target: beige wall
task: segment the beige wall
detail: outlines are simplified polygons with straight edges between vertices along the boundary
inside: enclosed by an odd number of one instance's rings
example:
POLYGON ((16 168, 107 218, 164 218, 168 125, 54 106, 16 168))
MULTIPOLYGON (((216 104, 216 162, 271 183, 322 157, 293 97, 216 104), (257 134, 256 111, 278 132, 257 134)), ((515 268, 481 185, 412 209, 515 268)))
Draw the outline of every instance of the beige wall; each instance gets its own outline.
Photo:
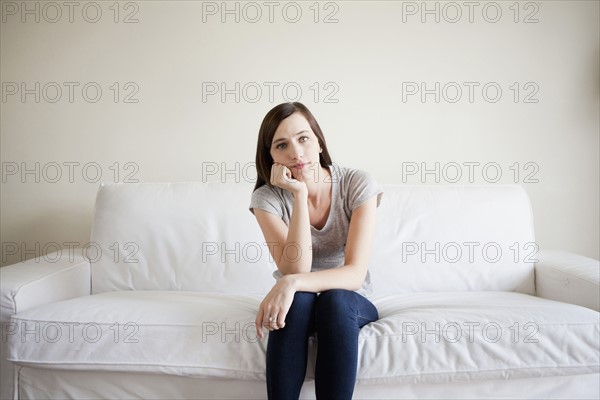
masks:
POLYGON ((161 181, 220 180, 225 169, 234 170, 223 179, 252 179, 256 137, 262 117, 272 106, 287 100, 300 100, 313 111, 326 135, 334 162, 368 170, 382 183, 436 184, 434 175, 409 174, 414 167, 433 169, 439 162, 440 184, 469 184, 469 165, 473 166, 473 183, 492 182, 498 170, 503 174, 496 184, 516 182, 525 186, 533 203, 537 241, 541 248, 560 248, 599 258, 599 5, 598 1, 476 2, 427 2, 426 8, 440 13, 424 14, 423 3, 379 1, 321 2, 227 2, 231 14, 223 13, 223 2, 160 1, 108 2, 18 2, 2 1, 1 33, 2 266, 50 249, 55 242, 66 250, 71 242, 88 243, 98 180, 161 181), (459 165, 463 176, 453 183, 459 165), (221 99, 222 84, 229 92, 221 99), (35 171, 22 175, 24 168, 35 171))

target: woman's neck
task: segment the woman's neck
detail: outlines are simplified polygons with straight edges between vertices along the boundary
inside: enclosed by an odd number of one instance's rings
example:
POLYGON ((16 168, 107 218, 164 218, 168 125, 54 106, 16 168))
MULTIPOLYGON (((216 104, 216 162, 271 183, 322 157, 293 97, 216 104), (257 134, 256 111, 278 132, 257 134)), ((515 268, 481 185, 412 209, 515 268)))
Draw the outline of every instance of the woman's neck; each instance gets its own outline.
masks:
POLYGON ((332 180, 329 178, 331 173, 326 167, 319 166, 318 170, 316 171, 312 178, 305 182, 307 186, 308 192, 308 199, 312 204, 317 205, 328 199, 330 192, 331 184, 332 180))

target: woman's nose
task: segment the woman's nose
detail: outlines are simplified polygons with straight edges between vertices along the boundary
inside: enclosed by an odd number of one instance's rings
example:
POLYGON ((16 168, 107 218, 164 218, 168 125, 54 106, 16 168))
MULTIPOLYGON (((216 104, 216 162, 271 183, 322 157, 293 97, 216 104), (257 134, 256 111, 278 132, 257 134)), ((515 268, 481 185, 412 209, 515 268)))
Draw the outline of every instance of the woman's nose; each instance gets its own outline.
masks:
POLYGON ((300 148, 296 146, 290 146, 291 151, 290 154, 292 159, 298 159, 302 157, 302 153, 300 148))

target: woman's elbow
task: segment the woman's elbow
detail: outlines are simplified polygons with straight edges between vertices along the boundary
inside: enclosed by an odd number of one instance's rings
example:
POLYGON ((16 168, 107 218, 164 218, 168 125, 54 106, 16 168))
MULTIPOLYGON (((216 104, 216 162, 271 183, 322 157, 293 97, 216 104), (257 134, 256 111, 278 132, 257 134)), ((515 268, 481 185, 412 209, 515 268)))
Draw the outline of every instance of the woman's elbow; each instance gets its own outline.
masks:
POLYGON ((352 268, 352 274, 351 285, 350 290, 356 291, 362 288, 363 283, 366 278, 367 270, 367 265, 352 265, 351 270, 352 268))
POLYGON ((311 271, 312 263, 312 254, 303 254, 299 251, 294 254, 290 251, 289 254, 285 250, 281 255, 279 259, 276 264, 281 273, 284 275, 292 273, 302 273, 311 271))
POLYGON ((299 263, 289 263, 281 262, 277 263, 277 267, 281 274, 283 275, 300 273, 304 273, 311 272, 311 264, 299 263))

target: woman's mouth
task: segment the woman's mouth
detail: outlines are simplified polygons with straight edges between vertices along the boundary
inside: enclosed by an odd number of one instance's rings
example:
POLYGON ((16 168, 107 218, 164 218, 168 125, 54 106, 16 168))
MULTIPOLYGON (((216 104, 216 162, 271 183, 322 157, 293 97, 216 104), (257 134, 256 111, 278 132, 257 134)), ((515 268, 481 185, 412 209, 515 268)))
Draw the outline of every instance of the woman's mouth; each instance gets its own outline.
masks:
POLYGON ((298 163, 297 165, 296 163, 294 167, 297 169, 302 169, 308 164, 304 163, 298 163))

